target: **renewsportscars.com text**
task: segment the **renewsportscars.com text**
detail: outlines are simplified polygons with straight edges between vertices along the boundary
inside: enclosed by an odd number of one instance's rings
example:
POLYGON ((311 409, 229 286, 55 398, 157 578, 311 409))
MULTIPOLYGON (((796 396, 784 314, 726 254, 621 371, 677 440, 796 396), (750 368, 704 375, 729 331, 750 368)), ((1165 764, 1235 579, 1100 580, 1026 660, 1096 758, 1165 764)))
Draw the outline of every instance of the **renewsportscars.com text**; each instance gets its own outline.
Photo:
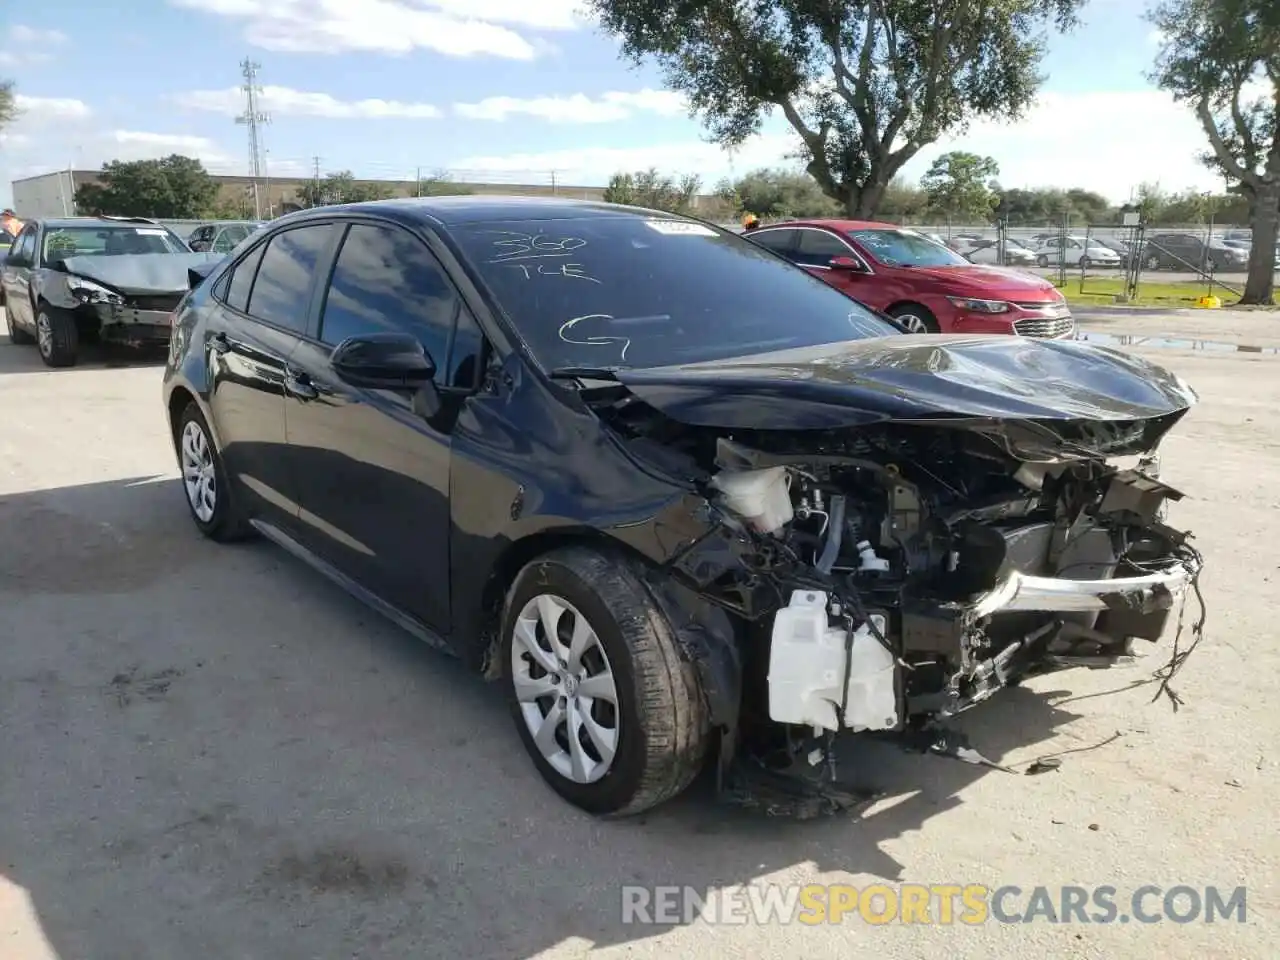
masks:
POLYGON ((1014 885, 994 887, 977 884, 875 884, 860 888, 844 884, 775 885, 757 884, 711 890, 682 886, 623 886, 621 902, 623 923, 673 925, 700 922, 718 924, 833 924, 856 921, 872 924, 978 925, 994 921, 1007 924, 1069 924, 1246 922, 1246 888, 1142 885, 1126 892, 1109 885, 1089 887, 1075 885, 1022 887, 1014 885))

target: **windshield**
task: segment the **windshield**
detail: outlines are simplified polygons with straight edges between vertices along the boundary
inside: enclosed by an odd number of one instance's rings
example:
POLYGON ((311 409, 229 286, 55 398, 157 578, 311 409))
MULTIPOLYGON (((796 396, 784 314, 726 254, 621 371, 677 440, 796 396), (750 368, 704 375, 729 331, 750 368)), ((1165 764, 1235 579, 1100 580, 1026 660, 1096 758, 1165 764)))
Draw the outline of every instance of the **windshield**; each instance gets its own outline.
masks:
POLYGON ((42 261, 46 262, 76 256, 107 256, 131 254, 153 254, 186 253, 191 252, 176 235, 161 226, 86 225, 82 226, 50 228, 45 231, 42 261))
POLYGON ((452 234, 540 364, 549 370, 571 367, 643 367, 703 361, 902 333, 899 329, 810 274, 738 235, 691 222, 626 215, 466 224, 452 234))
POLYGON ((931 240, 923 235, 910 231, 885 228, 848 231, 848 235, 854 240, 876 261, 884 265, 910 267, 925 267, 963 265, 969 263, 966 259, 950 249, 931 240))

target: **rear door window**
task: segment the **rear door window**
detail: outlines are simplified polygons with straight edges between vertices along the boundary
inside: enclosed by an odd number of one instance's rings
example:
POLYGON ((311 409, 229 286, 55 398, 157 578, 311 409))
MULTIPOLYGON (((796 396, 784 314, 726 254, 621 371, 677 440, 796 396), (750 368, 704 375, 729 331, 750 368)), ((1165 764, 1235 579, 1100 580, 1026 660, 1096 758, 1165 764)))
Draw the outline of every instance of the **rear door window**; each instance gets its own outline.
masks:
POLYGON ((225 298, 227 305, 240 312, 246 313, 251 290, 256 274, 266 248, 266 244, 260 244, 232 269, 229 281, 225 286, 226 293, 225 298))
POLYGON ((289 229, 275 235, 268 242, 253 284, 247 311, 250 317, 302 334, 306 330, 311 293, 317 269, 330 244, 333 232, 330 223, 289 229))

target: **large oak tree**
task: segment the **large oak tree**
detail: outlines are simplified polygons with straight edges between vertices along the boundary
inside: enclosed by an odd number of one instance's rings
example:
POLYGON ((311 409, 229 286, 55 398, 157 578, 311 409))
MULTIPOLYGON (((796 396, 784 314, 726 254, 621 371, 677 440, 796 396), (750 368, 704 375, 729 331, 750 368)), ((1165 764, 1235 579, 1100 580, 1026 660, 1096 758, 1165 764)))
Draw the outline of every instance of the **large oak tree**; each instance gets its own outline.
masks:
POLYGON ((1194 109, 1212 149, 1205 159, 1235 183, 1248 202, 1253 239, 1243 303, 1266 304, 1274 303, 1274 255, 1280 223, 1280 3, 1275 0, 1164 0, 1150 16, 1162 35, 1161 51, 1157 59, 1155 77, 1160 86, 1194 109))
POLYGON ((798 135, 807 172, 851 217, 872 217, 895 174, 924 147, 980 117, 1017 118, 1034 99, 1048 29, 1072 27, 1083 0, 586 0, 606 30, 620 37, 625 55, 637 62, 654 57, 671 87, 684 93, 716 142, 736 147, 760 130, 763 119, 776 108, 798 135))

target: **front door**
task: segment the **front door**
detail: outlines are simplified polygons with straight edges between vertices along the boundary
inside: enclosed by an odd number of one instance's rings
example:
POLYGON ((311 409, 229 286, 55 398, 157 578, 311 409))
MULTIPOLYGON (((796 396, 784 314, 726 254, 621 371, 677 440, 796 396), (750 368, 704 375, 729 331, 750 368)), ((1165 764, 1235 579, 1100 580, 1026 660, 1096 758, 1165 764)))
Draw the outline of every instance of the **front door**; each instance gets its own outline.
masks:
POLYGON ((293 531, 298 511, 285 428, 285 398, 289 383, 286 366, 307 327, 320 266, 327 263, 337 228, 327 223, 284 230, 250 250, 217 285, 213 294, 220 307, 208 326, 208 361, 211 372, 210 402, 228 476, 249 513, 293 531))
POLYGON ((384 224, 353 223, 343 239, 321 304, 317 337, 303 342, 288 363, 299 386, 286 402, 286 422, 300 501, 300 534, 309 548, 376 595, 441 632, 449 630, 450 469, 452 429, 463 395, 453 392, 453 343, 459 322, 473 323, 455 287, 424 241, 403 228, 384 224), (329 359, 334 348, 352 336, 401 331, 418 337, 437 367, 436 384, 442 404, 434 413, 424 410, 418 391, 365 388, 349 385, 336 374, 329 359))
POLYGON ((29 295, 30 275, 34 263, 37 246, 37 225, 32 223, 25 227, 11 246, 8 260, 3 268, 5 309, 9 312, 13 325, 28 330, 34 326, 34 314, 29 295))

